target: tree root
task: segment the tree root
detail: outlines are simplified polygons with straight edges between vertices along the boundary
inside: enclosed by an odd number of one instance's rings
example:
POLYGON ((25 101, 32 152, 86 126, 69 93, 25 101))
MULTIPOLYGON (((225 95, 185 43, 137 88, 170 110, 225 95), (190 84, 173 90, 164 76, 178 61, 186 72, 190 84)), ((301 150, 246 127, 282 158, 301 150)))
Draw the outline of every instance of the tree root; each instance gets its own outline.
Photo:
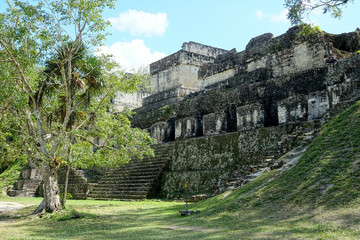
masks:
POLYGON ((36 209, 31 215, 36 215, 44 212, 45 210, 45 201, 44 198, 40 204, 36 209))

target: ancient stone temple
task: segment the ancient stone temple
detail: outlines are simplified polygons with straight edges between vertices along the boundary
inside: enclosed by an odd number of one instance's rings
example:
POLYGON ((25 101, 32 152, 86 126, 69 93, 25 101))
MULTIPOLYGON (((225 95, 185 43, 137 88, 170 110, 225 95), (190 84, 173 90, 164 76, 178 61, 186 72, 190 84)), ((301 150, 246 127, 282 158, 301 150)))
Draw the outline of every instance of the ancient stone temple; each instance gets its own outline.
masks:
MULTIPOLYGON (((244 51, 240 52, 220 50, 199 44, 191 43, 183 45, 183 49, 178 52, 150 65, 153 91, 149 97, 144 98, 143 107, 136 110, 137 115, 134 121, 134 126, 148 128, 151 134, 160 142, 246 130, 312 120, 323 118, 336 103, 343 97, 345 92, 351 93, 353 89, 353 81, 341 85, 334 84, 341 80, 330 80, 344 73, 344 68, 351 67, 352 63, 358 59, 354 54, 359 47, 359 32, 336 35, 321 33, 303 37, 299 35, 299 28, 290 28, 287 33, 275 38, 270 34, 265 34, 251 40, 244 51), (335 64, 327 64, 326 60, 329 55, 334 55, 340 60, 335 64), (205 48, 209 51, 196 50, 205 48)), ((349 76, 341 76, 343 82, 349 76)))
POLYGON ((183 191, 183 182, 189 182, 189 191, 195 194, 211 194, 222 190, 234 180, 240 185, 247 181, 250 176, 260 171, 281 166, 277 159, 282 155, 299 145, 304 144, 303 139, 309 139, 332 114, 360 97, 360 55, 356 53, 360 48, 360 31, 337 35, 320 32, 307 36, 301 35, 298 26, 290 29, 284 34, 276 37, 269 33, 251 39, 244 51, 238 52, 234 50, 228 51, 195 43, 185 43, 180 51, 150 65, 152 80, 152 94, 143 100, 143 106, 135 110, 137 114, 133 120, 133 126, 147 129, 159 144, 167 142, 168 152, 170 156, 169 164, 163 173, 161 192, 162 196, 176 196, 183 191), (336 56, 337 62, 327 63, 328 56, 336 56))
POLYGON ((181 50, 150 65, 152 94, 141 95, 142 101, 135 110, 136 114, 132 120, 133 126, 147 129, 153 138, 157 140, 155 158, 143 161, 134 160, 123 168, 109 172, 102 177, 90 193, 93 198, 138 199, 155 196, 170 197, 182 197, 184 192, 184 182, 188 183, 188 190, 191 195, 211 196, 231 186, 239 186, 251 180, 263 172, 280 167, 285 164, 278 158, 299 146, 304 149, 316 135, 321 126, 328 119, 360 98, 360 31, 335 35, 321 32, 305 36, 301 35, 299 27, 292 27, 285 34, 275 37, 269 33, 251 39, 243 51, 226 50, 192 42, 184 43, 181 50), (338 60, 330 63, 326 60, 333 55, 338 60))

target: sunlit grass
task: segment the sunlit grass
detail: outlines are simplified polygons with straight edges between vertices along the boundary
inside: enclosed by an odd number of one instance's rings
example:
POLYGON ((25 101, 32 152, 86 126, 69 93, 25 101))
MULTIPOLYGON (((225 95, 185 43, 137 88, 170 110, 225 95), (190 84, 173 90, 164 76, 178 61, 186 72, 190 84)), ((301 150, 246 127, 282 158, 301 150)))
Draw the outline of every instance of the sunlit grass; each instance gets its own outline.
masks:
POLYGON ((26 206, 14 213, 0 213, 0 239, 193 239, 360 239, 360 127, 359 102, 324 126, 319 137, 315 140, 301 157, 297 165, 289 171, 282 173, 278 170, 267 172, 253 181, 231 193, 225 193, 189 206, 193 210, 199 209, 201 213, 186 217, 180 217, 179 210, 185 210, 184 202, 152 200, 134 202, 82 200, 68 200, 67 209, 60 213, 49 214, 36 218, 29 216, 42 199, 37 198, 20 198, 0 197, 0 202, 16 202, 26 206))

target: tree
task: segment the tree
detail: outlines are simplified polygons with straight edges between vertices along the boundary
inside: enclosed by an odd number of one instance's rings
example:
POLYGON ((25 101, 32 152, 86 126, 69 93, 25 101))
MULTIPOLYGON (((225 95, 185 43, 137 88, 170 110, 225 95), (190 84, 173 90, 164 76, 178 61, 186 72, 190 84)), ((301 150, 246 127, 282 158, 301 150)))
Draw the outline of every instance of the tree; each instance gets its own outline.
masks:
POLYGON ((306 23, 306 20, 311 12, 316 9, 322 9, 324 14, 329 13, 336 18, 340 18, 342 15, 342 7, 349 3, 354 1, 352 0, 296 0, 285 0, 285 7, 289 10, 288 14, 288 18, 292 25, 300 25, 306 23))
POLYGON ((139 85, 144 84, 144 75, 140 74, 127 75, 109 56, 95 56, 88 51, 100 45, 107 35, 103 32, 108 24, 101 15, 105 7, 113 7, 115 0, 38 0, 33 4, 20 0, 7 0, 8 6, 7 12, 0 14, 0 69, 4 69, 1 76, 1 83, 5 90, 0 91, 0 109, 8 114, 0 120, 9 122, 7 131, 16 131, 22 142, 22 151, 28 154, 29 164, 37 168, 44 181, 44 209, 49 212, 58 211, 61 207, 58 180, 58 169, 63 164, 71 164, 75 166, 85 166, 103 164, 114 166, 129 160, 133 156, 141 157, 145 154, 153 154, 150 145, 152 141, 147 132, 130 127, 131 112, 112 114, 109 110, 110 100, 118 92, 130 93, 136 91, 139 85))

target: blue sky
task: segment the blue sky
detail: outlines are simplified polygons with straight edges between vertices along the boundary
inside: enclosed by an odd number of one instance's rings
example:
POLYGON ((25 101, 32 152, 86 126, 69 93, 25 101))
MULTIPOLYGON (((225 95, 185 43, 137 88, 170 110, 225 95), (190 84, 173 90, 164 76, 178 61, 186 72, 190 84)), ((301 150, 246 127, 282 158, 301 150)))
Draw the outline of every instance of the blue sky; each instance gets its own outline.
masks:
MULTIPOLYGON (((183 42, 193 41, 216 47, 227 49, 236 48, 238 52, 243 50, 250 39, 263 33, 270 32, 277 36, 285 32, 291 26, 286 17, 286 11, 284 7, 284 0, 199 0, 183 0, 179 1, 161 0, 122 0, 117 3, 115 10, 106 11, 106 17, 112 18, 113 26, 110 30, 112 34, 108 39, 106 43, 108 51, 118 56, 119 61, 124 65, 128 66, 132 64, 136 66, 147 63, 180 50, 183 42), (137 19, 144 26, 131 25, 137 19), (126 60, 121 60, 124 56, 129 54, 126 60), (142 48, 143 54, 137 52, 142 48), (154 20, 149 18, 150 13, 154 20), (139 28, 137 32, 133 30, 139 28), (130 25, 127 29, 126 24, 130 25), (147 18, 145 13, 149 14, 147 18)), ((323 15, 321 11, 315 11, 312 15, 310 20, 320 26, 321 29, 330 33, 340 33, 353 31, 360 26, 359 16, 360 6, 360 0, 354 0, 355 4, 349 3, 344 9, 344 15, 340 20, 332 18, 328 15, 323 15)))
MULTIPOLYGON (((290 25, 286 18, 286 11, 284 7, 284 0, 183 0, 179 1, 165 0, 118 0, 115 9, 105 11, 104 17, 110 19, 113 25, 109 30, 112 34, 107 40, 101 51, 114 54, 116 58, 126 69, 146 65, 163 57, 179 50, 183 42, 193 41, 212 46, 227 49, 236 48, 238 52, 243 50, 250 39, 263 33, 270 32, 277 36, 286 32, 290 25)), ((338 33, 354 31, 360 24, 359 20, 360 0, 354 0, 355 4, 349 3, 344 9, 344 16, 339 20, 323 14, 319 11, 315 11, 310 20, 315 23, 323 30, 330 33, 338 33)), ((0 0, 0 10, 4 9, 4 0, 0 0)))

